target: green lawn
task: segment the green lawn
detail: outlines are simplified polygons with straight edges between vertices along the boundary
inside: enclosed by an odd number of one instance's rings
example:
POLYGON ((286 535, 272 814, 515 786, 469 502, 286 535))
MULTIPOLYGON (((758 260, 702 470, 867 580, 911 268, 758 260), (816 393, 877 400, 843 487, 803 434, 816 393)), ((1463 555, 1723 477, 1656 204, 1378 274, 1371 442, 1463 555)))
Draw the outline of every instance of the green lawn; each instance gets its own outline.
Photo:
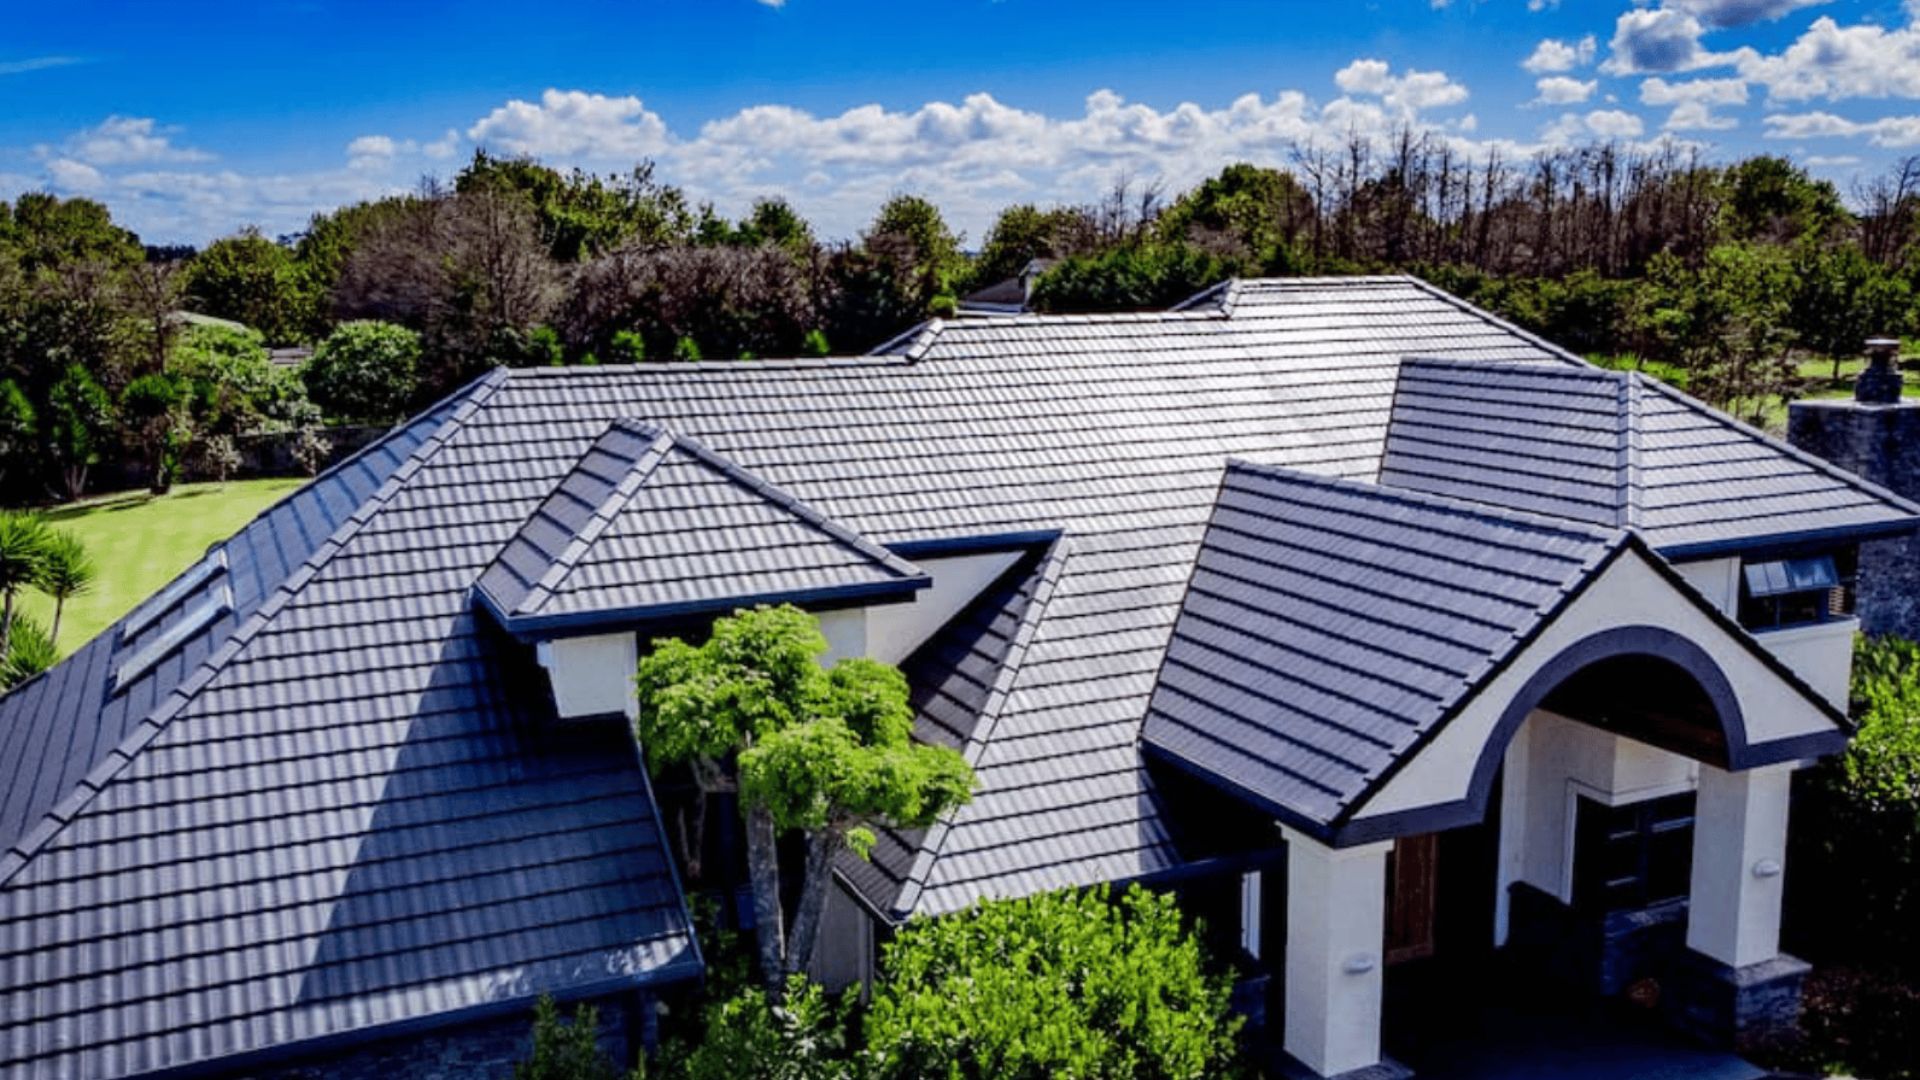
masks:
MULTIPOLYGON (((1855 378, 1865 366, 1864 356, 1841 360, 1837 377, 1832 359, 1802 359, 1796 363, 1796 371, 1804 386, 1797 400, 1848 398, 1852 396, 1855 378)), ((1588 358, 1600 366, 1618 370, 1638 370, 1686 390, 1686 373, 1675 366, 1653 361, 1642 361, 1630 355, 1593 355, 1588 358)), ((1900 366, 1905 376, 1903 395, 1908 398, 1920 399, 1920 341, 1908 340, 1903 347, 1900 366)), ((1777 435, 1785 433, 1788 407, 1777 399, 1768 402, 1761 417, 1742 417, 1777 435)))
MULTIPOLYGON (((203 555, 208 546, 233 534, 261 511, 306 481, 298 478, 277 478, 213 484, 178 485, 167 496, 155 497, 141 491, 95 497, 48 512, 49 524, 73 533, 85 543, 96 564, 98 576, 92 591, 68 603, 59 641, 63 655, 87 641, 203 555)), ((51 601, 37 593, 27 593, 23 609, 44 622, 51 619, 51 601)))

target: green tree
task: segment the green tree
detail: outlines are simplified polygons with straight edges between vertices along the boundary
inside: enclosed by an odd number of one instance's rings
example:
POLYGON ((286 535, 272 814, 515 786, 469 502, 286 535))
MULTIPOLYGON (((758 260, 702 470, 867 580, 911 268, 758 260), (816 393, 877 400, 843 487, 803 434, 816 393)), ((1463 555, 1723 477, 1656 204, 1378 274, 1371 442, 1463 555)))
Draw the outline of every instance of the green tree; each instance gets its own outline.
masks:
POLYGON ((1040 209, 1032 204, 1017 204, 1003 209, 989 229, 968 275, 967 289, 971 291, 1017 276, 1033 259, 1058 257, 1071 253, 1074 238, 1083 222, 1081 212, 1071 208, 1040 209))
POLYGON ((676 1072, 687 1080, 848 1080, 855 1075, 849 1058, 846 1018, 818 985, 798 975, 789 978, 779 1001, 758 987, 744 987, 732 996, 709 1005, 704 1012, 702 1036, 676 1072))
POLYGON ((883 283, 893 291, 902 307, 922 316, 937 297, 953 295, 955 284, 967 266, 957 238, 946 224, 936 205, 920 196, 896 195, 883 204, 861 241, 866 252, 880 264, 883 283))
POLYGON ((182 381, 164 373, 154 373, 134 379, 121 394, 120 411, 133 436, 143 446, 152 467, 150 489, 155 494, 163 494, 169 490, 177 471, 181 452, 191 437, 188 388, 182 381))
POLYGON ((843 843, 862 853, 872 840, 866 822, 903 826, 925 825, 970 795, 972 772, 954 751, 911 743, 903 677, 881 665, 862 660, 842 660, 829 673, 818 662, 828 645, 812 615, 791 606, 757 608, 715 620, 710 637, 698 647, 677 639, 660 639, 638 668, 638 736, 654 768, 687 763, 703 796, 732 789, 741 792, 762 978, 776 994, 786 973, 805 970, 830 874, 829 856, 843 843), (783 828, 802 831, 808 852, 791 939, 784 929, 777 838, 783 828))
POLYGON ((538 233, 553 259, 562 263, 577 262, 631 241, 649 244, 684 242, 693 235, 694 217, 681 190, 655 181, 653 163, 644 161, 625 175, 601 177, 576 169, 566 174, 525 157, 499 157, 481 149, 455 179, 454 190, 462 195, 487 190, 512 194, 534 211, 538 233))
POLYGON ((597 1008, 583 1003, 576 1008, 569 1022, 562 1019, 559 1009, 551 997, 544 995, 536 1002, 530 1057, 514 1063, 513 1080, 623 1080, 640 1080, 644 1072, 637 1068, 625 1074, 600 1045, 598 1039, 599 1021, 597 1008))
POLYGON ((1833 360, 1833 379, 1839 380, 1841 360, 1858 355, 1867 336, 1875 334, 1901 335, 1913 325, 1914 298, 1907 284, 1865 256, 1855 244, 1829 247, 1806 244, 1794 254, 1789 320, 1801 346, 1833 360))
POLYGON ((52 530, 47 540, 36 586, 54 601, 54 612, 48 638, 57 645, 65 604, 72 598, 89 592, 97 577, 97 568, 83 542, 69 532, 52 530))
POLYGON ((374 321, 357 321, 340 324, 322 342, 301 374, 311 399, 329 415, 359 423, 389 423, 404 417, 418 386, 418 366, 421 353, 420 336, 402 326, 374 321))
POLYGON ((1037 309, 1052 312, 1085 312, 1162 310, 1227 278, 1229 269, 1216 257, 1188 244, 1146 243, 1113 248, 1096 255, 1069 258, 1044 273, 1035 284, 1031 301, 1037 309))
POLYGON ((1184 927, 1175 899, 1133 886, 1116 899, 1104 887, 982 903, 959 914, 911 922, 888 944, 863 1030, 875 1079, 939 1076, 960 1080, 1020 1080, 1062 1076, 1196 1080, 1235 1072, 1239 1018, 1230 1014, 1231 975, 1209 970, 1198 938, 1184 927))
POLYGON ((4 477, 16 463, 29 460, 38 438, 37 415, 32 403, 16 381, 12 379, 0 380, 0 477, 4 477))
POLYGON ((52 667, 58 661, 58 651, 51 636, 37 621, 26 615, 20 615, 15 621, 7 651, 0 663, 0 688, 10 688, 52 667))
POLYGON ((1745 159, 1729 167, 1724 174, 1725 193, 1721 205, 1720 226, 1727 238, 1736 242, 1758 241, 1784 245, 1803 240, 1818 242, 1851 218, 1832 183, 1813 179, 1804 168, 1783 157, 1764 155, 1745 159))
POLYGON ((24 589, 37 586, 41 578, 50 540, 50 533, 42 518, 37 515, 14 511, 0 511, 0 659, 10 655, 19 594, 24 589))
POLYGON ((47 411, 46 436, 60 470, 63 489, 67 499, 77 499, 84 493, 88 471, 98 460, 112 432, 115 419, 113 405, 104 388, 81 366, 74 364, 68 366, 51 389, 47 411))
POLYGON ((269 344, 282 345, 303 341, 314 320, 309 278, 301 271, 291 250, 261 235, 258 229, 251 227, 235 235, 215 241, 186 264, 182 286, 189 302, 201 313, 242 323, 262 334, 269 344))
POLYGON ((1283 265, 1298 257, 1290 253, 1304 232, 1311 228, 1315 213, 1313 200, 1290 173, 1277 169, 1238 162, 1176 199, 1154 223, 1155 231, 1167 242, 1190 242, 1256 266, 1283 265))
POLYGON ((771 246, 780 248, 798 257, 809 256, 817 246, 810 224, 785 200, 778 197, 758 198, 734 231, 733 242, 745 246, 771 246))
POLYGON ((194 425, 204 435, 229 435, 263 431, 287 430, 318 419, 297 371, 272 363, 260 333, 215 325, 190 327, 178 337, 167 358, 165 371, 185 384, 194 425))

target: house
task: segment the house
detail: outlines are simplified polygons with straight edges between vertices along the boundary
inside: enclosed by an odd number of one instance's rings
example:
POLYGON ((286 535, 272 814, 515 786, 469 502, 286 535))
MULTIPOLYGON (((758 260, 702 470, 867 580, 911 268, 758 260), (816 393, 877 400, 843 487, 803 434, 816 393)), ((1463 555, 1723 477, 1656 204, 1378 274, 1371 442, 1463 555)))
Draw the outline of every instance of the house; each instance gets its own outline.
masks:
POLYGON ((1176 889, 1268 994, 1269 1027, 1304 1075, 1386 1075, 1380 1002, 1395 974, 1419 963, 1478 963, 1499 947, 1535 977, 1609 995, 1652 976, 1676 1021, 1723 1042, 1752 1037, 1793 1007, 1803 966, 1778 950, 1790 773, 1845 746, 1854 554, 1860 542, 1913 533, 1920 508, 1637 375, 1606 372, 1410 277, 1233 281, 1167 313, 936 321, 860 358, 494 371, 280 502, 56 669, 0 698, 0 1077, 406 1076, 498 1066, 519 1052, 533 996, 600 1001, 610 1040, 646 1038, 652 996, 701 971, 669 828, 673 793, 654 790, 630 734, 632 664, 654 635, 689 631, 742 604, 791 601, 819 612, 835 656, 870 655, 908 672, 920 738, 963 750, 980 779, 975 800, 932 829, 882 832, 871 860, 842 859, 815 974, 841 984, 865 977, 889 928, 988 898, 1114 881, 1176 889))
POLYGON ((1029 260, 1015 276, 991 284, 961 297, 958 302, 959 313, 963 315, 988 316, 995 315, 1016 315, 1030 311, 1034 287, 1040 277, 1058 263, 1058 259, 1040 257, 1029 260))

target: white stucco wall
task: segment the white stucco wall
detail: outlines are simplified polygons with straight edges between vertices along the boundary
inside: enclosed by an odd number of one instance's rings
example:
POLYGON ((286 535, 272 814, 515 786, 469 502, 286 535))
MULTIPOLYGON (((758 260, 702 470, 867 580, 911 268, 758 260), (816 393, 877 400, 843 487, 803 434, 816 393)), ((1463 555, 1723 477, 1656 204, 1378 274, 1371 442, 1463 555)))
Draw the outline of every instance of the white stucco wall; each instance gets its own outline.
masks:
POLYGON ((1775 655, 1814 689, 1838 708, 1846 709, 1848 697, 1854 638, 1859 629, 1858 619, 1842 619, 1829 622, 1771 630, 1755 634, 1755 639, 1775 655))
POLYGON ((1467 799, 1475 765, 1493 729, 1510 701, 1538 669, 1569 647, 1594 634, 1619 627, 1646 625, 1663 628, 1690 640, 1708 654, 1730 682, 1744 715, 1749 743, 1758 744, 1832 729, 1831 721, 1813 705, 1789 690, 1779 677, 1705 613, 1691 603, 1636 552, 1628 551, 1533 640, 1521 656, 1481 691, 1479 695, 1432 740, 1423 751, 1357 812, 1356 820, 1467 799))
POLYGON ((636 635, 630 632, 555 639, 540 643, 536 650, 539 662, 547 671, 559 717, 570 718, 620 713, 630 718, 637 716, 637 691, 634 680, 638 657, 636 635))
POLYGON ((942 558, 915 559, 915 563, 931 577, 932 585, 916 594, 911 602, 870 608, 865 636, 873 659, 897 665, 942 627, 1025 553, 1021 551, 1003 551, 942 558))
POLYGON ((1710 602, 1721 611, 1729 615, 1736 615, 1738 606, 1740 561, 1738 557, 1700 560, 1674 564, 1674 568, 1710 602))

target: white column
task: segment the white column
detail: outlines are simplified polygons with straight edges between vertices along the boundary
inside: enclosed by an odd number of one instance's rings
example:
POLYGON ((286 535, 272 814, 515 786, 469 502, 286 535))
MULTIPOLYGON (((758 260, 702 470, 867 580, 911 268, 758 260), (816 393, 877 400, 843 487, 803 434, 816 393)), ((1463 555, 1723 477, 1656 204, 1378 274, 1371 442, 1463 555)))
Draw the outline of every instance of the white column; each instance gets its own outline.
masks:
POLYGON ((1382 955, 1385 925, 1385 867, 1391 841, 1335 849, 1288 829, 1282 829, 1288 846, 1286 982, 1284 1046, 1288 1053, 1319 1075, 1328 1077, 1377 1064, 1381 1059, 1382 955))
POLYGON ((1691 875, 1687 946, 1736 969, 1776 957, 1778 949, 1792 764, 1784 764, 1731 773, 1705 764, 1700 766, 1691 875))
POLYGON ((1257 960, 1262 956, 1262 889, 1263 883, 1261 871, 1255 870, 1243 874, 1241 884, 1241 946, 1250 957, 1257 960))

